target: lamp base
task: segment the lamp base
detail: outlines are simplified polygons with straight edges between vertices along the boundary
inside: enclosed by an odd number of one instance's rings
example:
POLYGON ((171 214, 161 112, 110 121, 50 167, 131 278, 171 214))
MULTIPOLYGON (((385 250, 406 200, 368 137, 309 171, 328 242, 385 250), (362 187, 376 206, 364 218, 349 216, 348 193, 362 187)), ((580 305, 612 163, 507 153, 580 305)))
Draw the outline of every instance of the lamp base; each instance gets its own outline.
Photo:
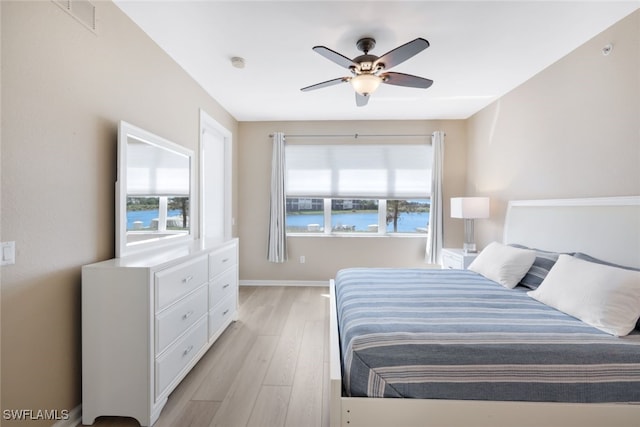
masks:
POLYGON ((465 218, 464 223, 464 237, 463 250, 465 254, 470 253, 476 253, 476 246, 474 236, 474 219, 470 218, 465 218))

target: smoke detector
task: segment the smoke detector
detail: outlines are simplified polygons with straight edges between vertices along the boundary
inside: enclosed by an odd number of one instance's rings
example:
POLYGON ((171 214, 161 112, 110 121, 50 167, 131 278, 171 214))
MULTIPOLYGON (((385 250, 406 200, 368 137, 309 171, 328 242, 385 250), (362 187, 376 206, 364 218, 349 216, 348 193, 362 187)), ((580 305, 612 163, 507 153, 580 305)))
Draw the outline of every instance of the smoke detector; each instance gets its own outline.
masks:
POLYGON ((231 63, 233 67, 241 69, 245 67, 245 62, 244 58, 240 57, 232 57, 231 59, 231 63))

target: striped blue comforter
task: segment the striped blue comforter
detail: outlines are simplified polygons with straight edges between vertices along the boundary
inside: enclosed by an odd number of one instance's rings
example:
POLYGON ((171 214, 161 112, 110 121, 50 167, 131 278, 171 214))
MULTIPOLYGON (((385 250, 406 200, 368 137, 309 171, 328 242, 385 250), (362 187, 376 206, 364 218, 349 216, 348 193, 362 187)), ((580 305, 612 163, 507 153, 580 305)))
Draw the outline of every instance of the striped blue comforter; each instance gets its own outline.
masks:
POLYGON ((528 297, 523 288, 508 289, 473 272, 464 270, 403 269, 356 269, 340 270, 335 280, 345 393, 350 396, 559 402, 640 402, 640 332, 622 338, 613 337, 528 297))

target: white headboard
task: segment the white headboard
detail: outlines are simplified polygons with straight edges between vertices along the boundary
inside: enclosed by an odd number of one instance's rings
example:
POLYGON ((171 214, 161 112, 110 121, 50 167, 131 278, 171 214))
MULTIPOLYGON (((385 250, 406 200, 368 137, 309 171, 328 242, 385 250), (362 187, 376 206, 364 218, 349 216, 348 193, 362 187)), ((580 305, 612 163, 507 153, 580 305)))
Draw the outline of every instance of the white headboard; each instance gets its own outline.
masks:
POLYGON ((560 252, 582 252, 610 262, 640 268, 640 196, 621 197, 513 201, 509 202, 505 220, 504 243, 518 243, 529 247, 560 252))

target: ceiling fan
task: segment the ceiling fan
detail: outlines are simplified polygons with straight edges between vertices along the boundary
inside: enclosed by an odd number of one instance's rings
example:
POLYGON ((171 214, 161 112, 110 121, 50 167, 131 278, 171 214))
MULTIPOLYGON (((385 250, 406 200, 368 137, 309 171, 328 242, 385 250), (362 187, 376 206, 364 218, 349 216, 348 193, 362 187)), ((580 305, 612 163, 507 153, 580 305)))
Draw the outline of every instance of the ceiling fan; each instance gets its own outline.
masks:
POLYGON ((366 37, 358 40, 356 47, 365 54, 351 59, 324 46, 314 46, 313 50, 326 58, 347 69, 351 72, 351 76, 337 78, 302 88, 301 91, 305 92, 346 82, 350 82, 356 93, 356 106, 365 106, 370 96, 378 87, 382 83, 393 85, 427 89, 433 84, 432 80, 408 74, 385 71, 407 60, 428 47, 430 42, 422 38, 417 38, 388 52, 381 56, 370 55, 369 51, 375 47, 376 42, 374 38, 366 37))

